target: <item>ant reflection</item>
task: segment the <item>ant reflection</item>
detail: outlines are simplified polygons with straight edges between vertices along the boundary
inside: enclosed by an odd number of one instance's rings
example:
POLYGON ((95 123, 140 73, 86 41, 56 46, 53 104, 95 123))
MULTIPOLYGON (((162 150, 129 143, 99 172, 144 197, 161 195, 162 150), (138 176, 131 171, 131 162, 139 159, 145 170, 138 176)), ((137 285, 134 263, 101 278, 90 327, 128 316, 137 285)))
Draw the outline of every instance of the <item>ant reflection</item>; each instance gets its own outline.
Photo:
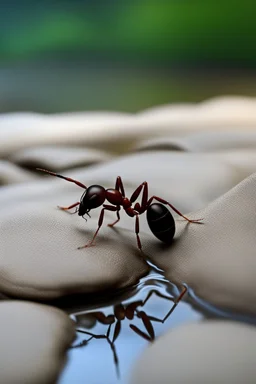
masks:
POLYGON ((126 305, 118 304, 113 307, 114 314, 106 315, 102 312, 98 311, 88 313, 89 316, 100 323, 108 326, 106 334, 97 334, 79 329, 76 331, 90 336, 88 339, 84 340, 78 344, 73 346, 73 348, 80 347, 88 344, 93 339, 106 339, 113 353, 114 362, 116 367, 118 377, 120 377, 118 356, 115 345, 116 340, 120 334, 121 328, 121 322, 125 319, 132 320, 136 317, 141 320, 145 330, 142 330, 133 324, 128 325, 138 335, 150 342, 155 341, 155 334, 152 322, 164 323, 173 312, 176 307, 187 291, 187 287, 183 284, 183 289, 177 298, 175 299, 160 292, 156 290, 151 290, 143 301, 141 300, 132 302, 126 305), (168 300, 173 301, 173 305, 166 315, 162 319, 148 315, 143 310, 139 309, 144 306, 153 294, 157 296, 168 300), (113 325, 114 327, 113 333, 111 331, 113 325))

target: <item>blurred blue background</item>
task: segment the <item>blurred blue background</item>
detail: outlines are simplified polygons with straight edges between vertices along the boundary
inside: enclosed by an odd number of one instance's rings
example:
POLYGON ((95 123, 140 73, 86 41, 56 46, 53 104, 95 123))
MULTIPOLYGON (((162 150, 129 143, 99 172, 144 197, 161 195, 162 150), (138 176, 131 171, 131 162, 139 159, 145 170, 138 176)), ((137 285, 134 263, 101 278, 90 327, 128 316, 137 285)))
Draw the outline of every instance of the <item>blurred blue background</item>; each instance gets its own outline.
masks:
POLYGON ((256 95, 256 54, 255 45, 256 29, 255 16, 256 4, 250 0, 239 1, 231 0, 216 1, 209 0, 69 0, 42 1, 36 0, 0 0, 0 112, 21 111, 54 112, 90 110, 116 110, 134 112, 159 104, 175 102, 200 101, 213 96, 227 94, 256 95))

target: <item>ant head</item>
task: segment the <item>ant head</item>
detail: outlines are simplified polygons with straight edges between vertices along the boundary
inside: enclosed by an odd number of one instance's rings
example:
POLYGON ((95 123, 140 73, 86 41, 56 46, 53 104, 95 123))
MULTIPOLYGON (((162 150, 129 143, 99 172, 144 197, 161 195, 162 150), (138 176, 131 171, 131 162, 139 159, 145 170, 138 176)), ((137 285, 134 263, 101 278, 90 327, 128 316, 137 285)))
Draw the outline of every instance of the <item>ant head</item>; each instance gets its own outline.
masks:
POLYGON ((104 202, 106 198, 106 191, 102 186, 98 185, 92 185, 85 191, 81 198, 78 214, 80 216, 82 216, 86 214, 89 215, 90 210, 98 207, 102 205, 104 202))
POLYGON ((95 209, 103 204, 106 198, 106 191, 102 186, 98 185, 93 185, 88 188, 85 185, 78 181, 74 179, 58 174, 54 172, 39 168, 36 169, 40 171, 41 171, 73 183, 86 190, 85 191, 81 198, 78 213, 79 216, 83 216, 86 214, 90 217, 89 213, 91 209, 95 209))

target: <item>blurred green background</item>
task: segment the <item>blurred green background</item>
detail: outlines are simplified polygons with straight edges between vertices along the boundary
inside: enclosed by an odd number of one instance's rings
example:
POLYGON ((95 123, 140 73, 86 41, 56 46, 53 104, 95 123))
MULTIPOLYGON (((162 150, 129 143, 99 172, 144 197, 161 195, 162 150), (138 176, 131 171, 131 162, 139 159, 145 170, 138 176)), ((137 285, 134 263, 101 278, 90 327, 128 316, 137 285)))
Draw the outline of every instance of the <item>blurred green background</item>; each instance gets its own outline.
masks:
POLYGON ((208 0, 96 0, 30 1, 0 0, 0 112, 20 111, 53 112, 91 110, 115 110, 135 112, 154 105, 176 102, 200 101, 217 95, 230 94, 256 96, 256 24, 255 19, 256 3, 250 0, 239 1, 231 0, 216 1, 208 0))

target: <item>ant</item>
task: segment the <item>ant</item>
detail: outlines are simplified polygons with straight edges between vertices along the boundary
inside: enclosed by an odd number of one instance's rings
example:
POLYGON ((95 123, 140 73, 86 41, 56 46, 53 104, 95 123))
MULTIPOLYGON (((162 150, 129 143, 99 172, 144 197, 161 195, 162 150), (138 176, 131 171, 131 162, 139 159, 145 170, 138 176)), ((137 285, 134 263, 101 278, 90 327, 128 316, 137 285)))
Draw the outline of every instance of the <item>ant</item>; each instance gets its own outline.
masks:
POLYGON ((114 361, 116 368, 118 377, 120 376, 119 367, 119 363, 115 345, 114 343, 120 334, 121 330, 121 322, 126 319, 133 320, 135 316, 141 320, 147 332, 147 333, 143 331, 133 324, 129 325, 132 330, 147 341, 152 342, 155 340, 155 334, 152 322, 158 322, 163 324, 169 317, 177 306, 180 301, 186 293, 188 289, 186 284, 182 284, 183 288, 178 297, 174 300, 169 296, 163 294, 156 290, 150 290, 144 301, 140 300, 132 302, 126 305, 118 304, 114 306, 114 313, 106 316, 103 312, 97 311, 87 313, 100 323, 108 326, 106 334, 96 334, 83 330, 77 329, 77 332, 90 336, 89 339, 84 340, 78 344, 73 346, 73 348, 81 347, 88 344, 93 339, 106 339, 113 353, 114 361), (161 319, 148 315, 143 311, 138 309, 138 307, 143 307, 154 293, 157 296, 174 302, 171 308, 165 316, 161 319), (111 327, 115 322, 115 327, 111 338, 111 327))
POLYGON ((88 215, 90 218, 89 212, 93 209, 103 206, 98 221, 98 227, 92 239, 85 245, 77 248, 80 249, 92 246, 103 222, 105 210, 116 212, 117 220, 107 226, 112 227, 120 220, 119 212, 122 207, 129 217, 135 217, 135 231, 137 239, 138 250, 142 250, 141 241, 139 235, 139 216, 147 211, 147 222, 152 232, 158 239, 167 244, 171 243, 175 233, 175 222, 172 215, 165 205, 169 206, 179 215, 191 223, 199 223, 202 219, 191 220, 178 211, 174 206, 167 201, 157 196, 148 197, 148 183, 144 182, 138 186, 130 198, 126 197, 122 180, 120 176, 117 177, 115 187, 107 189, 99 185, 92 185, 87 188, 85 185, 78 181, 44 169, 36 168, 38 170, 74 183, 85 190, 79 201, 67 207, 58 207, 65 211, 77 207, 75 212, 80 216, 88 215), (132 205, 137 199, 142 191, 142 196, 141 203, 136 202, 133 208, 132 205), (154 199, 159 202, 151 204, 154 199), (104 204, 105 200, 112 205, 104 204))

